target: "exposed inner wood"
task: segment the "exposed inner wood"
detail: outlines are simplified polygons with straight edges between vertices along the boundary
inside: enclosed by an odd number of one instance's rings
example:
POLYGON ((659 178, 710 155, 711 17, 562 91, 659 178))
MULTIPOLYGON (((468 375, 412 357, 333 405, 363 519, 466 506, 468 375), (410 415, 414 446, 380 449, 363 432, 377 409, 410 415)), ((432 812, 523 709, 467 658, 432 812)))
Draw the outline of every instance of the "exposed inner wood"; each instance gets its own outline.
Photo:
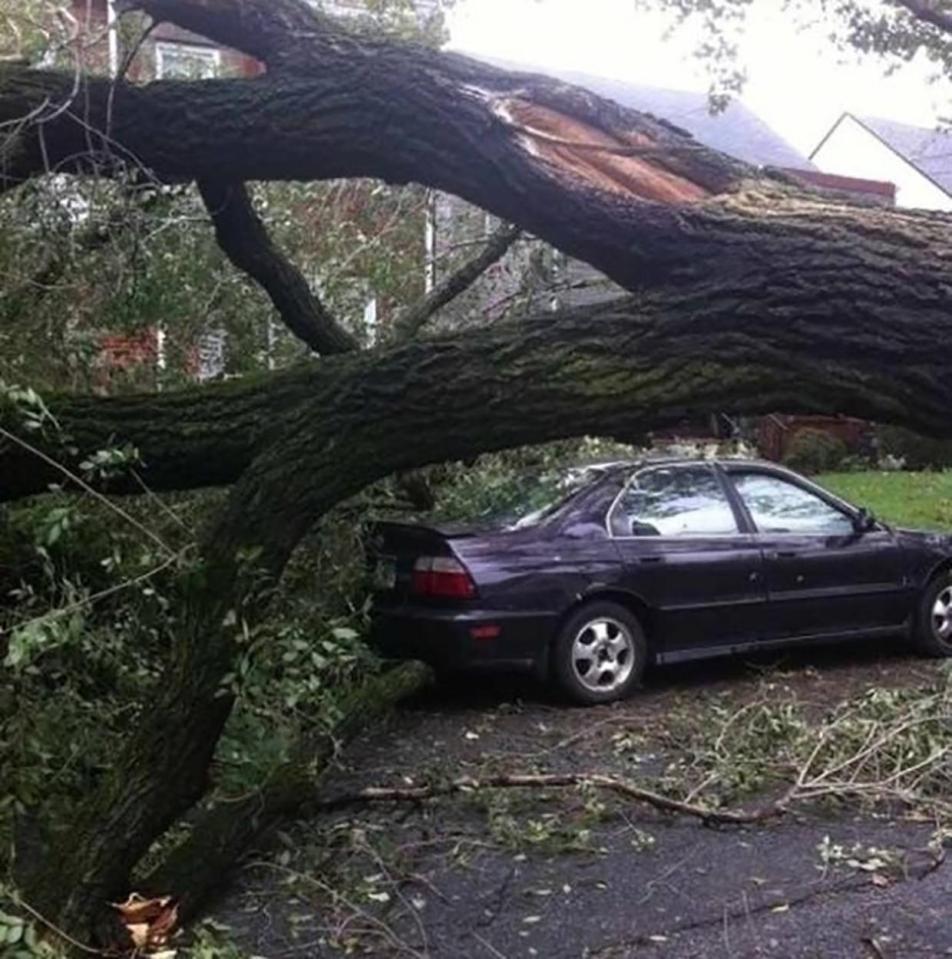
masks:
POLYGON ((651 155, 654 150, 660 158, 662 152, 653 139, 634 131, 624 138, 602 131, 593 126, 517 96, 497 99, 494 105, 496 114, 517 131, 523 146, 533 155, 595 188, 657 202, 678 203, 699 201, 709 196, 710 192, 695 183, 652 162, 651 155))

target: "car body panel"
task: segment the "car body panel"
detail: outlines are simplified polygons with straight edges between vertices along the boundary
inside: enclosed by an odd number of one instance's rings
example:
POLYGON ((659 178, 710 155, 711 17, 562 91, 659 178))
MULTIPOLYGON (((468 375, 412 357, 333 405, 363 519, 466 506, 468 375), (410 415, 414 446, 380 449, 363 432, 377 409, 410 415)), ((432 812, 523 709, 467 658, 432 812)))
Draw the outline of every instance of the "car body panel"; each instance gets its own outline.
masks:
POLYGON ((758 639, 765 614, 767 596, 763 581, 763 561, 760 548, 749 534, 739 533, 733 536, 679 538, 675 540, 655 539, 618 539, 614 541, 625 570, 625 587, 640 596, 654 614, 653 621, 659 654, 736 640, 745 641, 758 639))
POLYGON ((891 531, 879 530, 860 535, 842 536, 793 535, 782 537, 758 536, 764 557, 767 591, 772 610, 772 623, 765 638, 818 634, 844 629, 901 625, 907 619, 910 590, 905 573, 903 552, 891 531))

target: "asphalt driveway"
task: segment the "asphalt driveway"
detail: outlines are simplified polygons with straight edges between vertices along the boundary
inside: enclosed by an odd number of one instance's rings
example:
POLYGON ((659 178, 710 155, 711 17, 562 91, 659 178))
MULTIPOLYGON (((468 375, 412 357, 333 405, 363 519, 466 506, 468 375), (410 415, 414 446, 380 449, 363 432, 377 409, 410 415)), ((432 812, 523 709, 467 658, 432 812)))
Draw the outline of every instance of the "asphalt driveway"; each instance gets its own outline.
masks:
MULTIPOLYGON (((586 790, 497 790, 422 803, 364 806, 321 815, 287 826, 246 867, 214 915, 249 954, 270 957, 369 955, 491 959, 523 957, 830 957, 907 957, 952 955, 952 871, 931 841, 933 827, 904 816, 862 814, 840 807, 812 808, 757 827, 710 827, 586 790)), ((369 785, 406 785, 489 771, 604 772, 636 779, 657 774, 679 749, 665 734, 674 718, 726 703, 732 709, 757 696, 790 696, 819 710, 875 687, 891 688, 927 682, 938 666, 909 656, 899 645, 864 644, 785 656, 780 660, 730 661, 657 669, 648 676, 645 690, 623 704, 586 710, 563 707, 534 685, 514 679, 470 680, 429 691, 400 710, 383 728, 350 748, 324 786, 329 797, 369 785)))

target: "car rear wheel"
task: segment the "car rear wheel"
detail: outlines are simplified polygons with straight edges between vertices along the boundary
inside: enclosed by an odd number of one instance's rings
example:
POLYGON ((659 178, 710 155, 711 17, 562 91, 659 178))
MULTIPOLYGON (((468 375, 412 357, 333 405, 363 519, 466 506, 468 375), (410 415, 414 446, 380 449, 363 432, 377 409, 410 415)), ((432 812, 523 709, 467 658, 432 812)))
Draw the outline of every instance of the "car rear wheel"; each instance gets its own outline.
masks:
POLYGON ((931 582, 924 591, 920 604, 915 633, 916 646, 925 654, 936 657, 952 657, 952 577, 945 573, 931 582))
POLYGON ((553 657, 553 669, 558 685, 576 702, 589 705, 610 702, 624 697, 641 679, 647 658, 647 645, 643 630, 635 617, 625 607, 606 601, 596 601, 581 607, 564 624, 555 642, 553 657))

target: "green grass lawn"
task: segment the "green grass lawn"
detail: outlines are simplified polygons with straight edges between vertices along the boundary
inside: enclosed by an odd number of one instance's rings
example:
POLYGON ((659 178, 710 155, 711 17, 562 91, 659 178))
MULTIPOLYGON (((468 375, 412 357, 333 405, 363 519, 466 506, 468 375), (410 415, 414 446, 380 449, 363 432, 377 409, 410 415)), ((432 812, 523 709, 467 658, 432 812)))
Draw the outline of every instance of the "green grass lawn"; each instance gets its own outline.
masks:
POLYGON ((865 506, 887 523, 906 527, 952 531, 952 472, 928 472, 918 473, 896 472, 855 472, 826 474, 814 478, 817 483, 858 506, 865 506))

